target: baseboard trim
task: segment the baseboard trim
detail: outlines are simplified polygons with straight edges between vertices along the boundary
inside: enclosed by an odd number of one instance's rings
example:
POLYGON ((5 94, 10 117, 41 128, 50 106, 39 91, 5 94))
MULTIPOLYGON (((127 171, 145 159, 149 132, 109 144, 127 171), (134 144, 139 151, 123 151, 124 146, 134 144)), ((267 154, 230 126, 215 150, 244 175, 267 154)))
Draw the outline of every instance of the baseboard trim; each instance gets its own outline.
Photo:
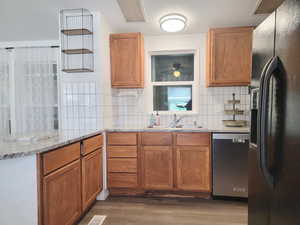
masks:
POLYGON ((106 189, 101 192, 100 193, 97 197, 96 199, 102 201, 106 200, 108 198, 109 194, 109 190, 107 189, 106 189))

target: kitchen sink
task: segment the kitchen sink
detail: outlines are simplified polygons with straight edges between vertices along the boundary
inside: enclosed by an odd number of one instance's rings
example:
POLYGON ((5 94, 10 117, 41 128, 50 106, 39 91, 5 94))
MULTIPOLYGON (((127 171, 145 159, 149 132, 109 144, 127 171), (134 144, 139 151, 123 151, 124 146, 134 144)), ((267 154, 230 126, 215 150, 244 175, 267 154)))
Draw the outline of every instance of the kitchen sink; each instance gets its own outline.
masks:
POLYGON ((155 130, 155 129, 162 130, 188 130, 193 129, 191 130, 198 129, 196 130, 200 129, 198 130, 206 129, 200 126, 194 127, 196 126, 178 126, 174 128, 172 127, 163 127, 157 126, 159 127, 150 127, 152 128, 148 127, 146 129, 152 130, 150 129, 155 130))

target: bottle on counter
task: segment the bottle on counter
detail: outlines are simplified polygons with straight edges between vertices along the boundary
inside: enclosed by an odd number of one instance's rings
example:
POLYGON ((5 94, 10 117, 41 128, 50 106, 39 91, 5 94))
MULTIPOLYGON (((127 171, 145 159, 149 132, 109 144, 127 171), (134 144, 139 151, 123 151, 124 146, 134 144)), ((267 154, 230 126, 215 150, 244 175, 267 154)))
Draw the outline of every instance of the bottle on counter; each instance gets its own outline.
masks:
POLYGON ((156 123, 156 119, 154 114, 152 113, 151 112, 149 123, 149 128, 153 128, 154 127, 156 123))
POLYGON ((160 116, 157 110, 155 118, 155 124, 156 126, 160 126, 160 116))

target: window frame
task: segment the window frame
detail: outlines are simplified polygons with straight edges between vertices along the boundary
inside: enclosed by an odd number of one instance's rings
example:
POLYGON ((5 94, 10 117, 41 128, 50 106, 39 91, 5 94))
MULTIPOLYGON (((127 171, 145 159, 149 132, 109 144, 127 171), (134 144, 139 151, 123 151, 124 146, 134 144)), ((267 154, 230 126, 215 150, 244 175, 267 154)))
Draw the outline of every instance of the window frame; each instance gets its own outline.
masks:
POLYGON ((148 64, 147 74, 148 74, 147 78, 148 96, 148 102, 150 102, 148 110, 149 114, 154 113, 157 111, 153 111, 154 104, 153 99, 153 87, 156 86, 172 86, 191 85, 192 87, 192 110, 190 111, 159 111, 158 110, 159 114, 172 115, 176 113, 177 114, 185 114, 190 115, 197 114, 198 112, 199 102, 198 103, 197 98, 199 91, 200 84, 199 83, 199 72, 200 74, 199 67, 200 63, 199 52, 197 49, 192 49, 190 50, 155 51, 150 51, 148 55, 148 61, 147 66, 148 64), (167 81, 163 82, 159 81, 159 82, 152 81, 152 56, 161 55, 177 55, 179 54, 194 54, 194 80, 192 81, 167 81))

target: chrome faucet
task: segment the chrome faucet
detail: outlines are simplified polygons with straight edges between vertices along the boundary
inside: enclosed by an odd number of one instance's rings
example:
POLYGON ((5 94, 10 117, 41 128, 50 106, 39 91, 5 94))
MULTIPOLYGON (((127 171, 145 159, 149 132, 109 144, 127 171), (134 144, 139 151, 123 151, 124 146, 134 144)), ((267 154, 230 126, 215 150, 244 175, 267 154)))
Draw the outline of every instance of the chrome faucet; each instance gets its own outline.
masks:
POLYGON ((179 122, 183 119, 184 116, 181 116, 177 118, 177 116, 178 115, 174 114, 173 119, 170 124, 169 127, 174 128, 176 128, 177 127, 179 122))

